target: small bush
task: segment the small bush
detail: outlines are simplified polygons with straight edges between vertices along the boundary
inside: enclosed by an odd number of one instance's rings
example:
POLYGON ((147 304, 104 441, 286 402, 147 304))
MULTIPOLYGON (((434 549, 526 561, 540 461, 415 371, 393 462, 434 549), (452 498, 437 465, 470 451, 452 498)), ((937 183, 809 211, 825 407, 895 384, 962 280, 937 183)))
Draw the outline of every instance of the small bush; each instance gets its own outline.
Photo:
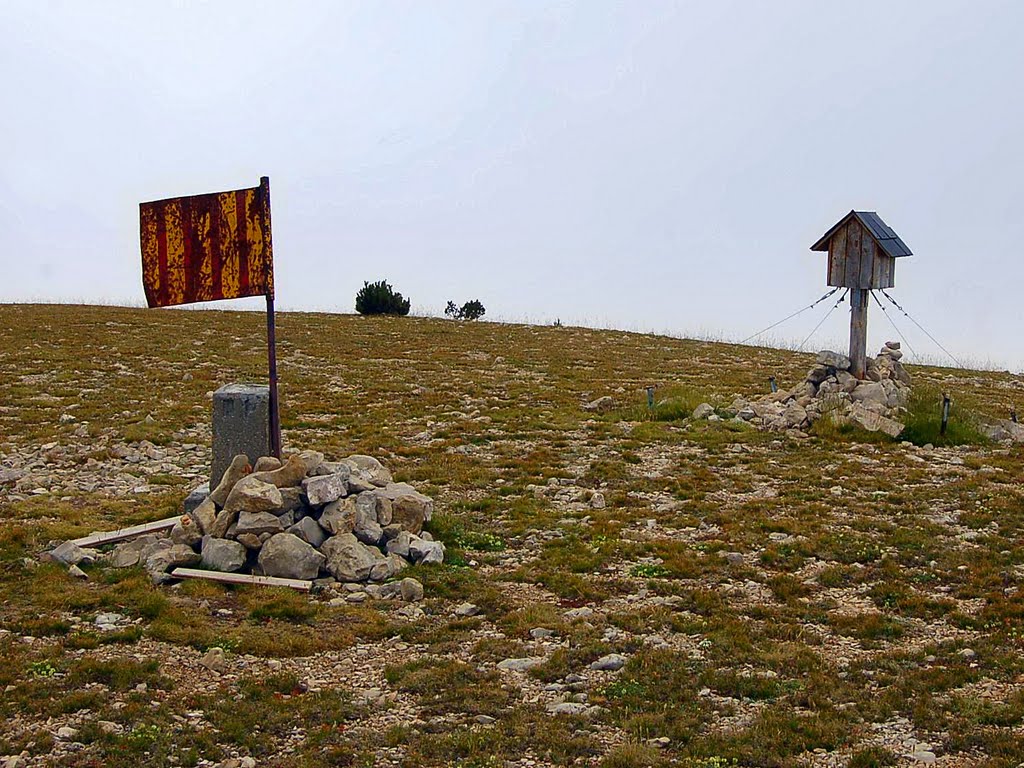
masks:
POLYGON ((394 315, 403 316, 408 315, 410 308, 410 301, 404 298, 401 293, 395 292, 391 285, 385 281, 381 280, 372 284, 364 281, 364 285, 356 295, 355 304, 356 311, 363 315, 394 315))
POLYGON ((668 385, 657 390, 655 394, 655 403, 653 408, 648 407, 645 394, 645 400, 642 405, 637 405, 619 413, 620 417, 635 421, 677 421, 682 420, 690 416, 696 407, 707 399, 703 394, 683 385, 668 385))
POLYGON ((483 304, 478 300, 474 299, 464 303, 461 307, 457 307, 453 301, 448 301, 445 311, 445 315, 453 319, 472 321, 481 318, 485 313, 485 309, 483 304))
POLYGON ((936 446, 977 445, 989 442, 980 429, 978 416, 968 407, 953 400, 945 435, 940 435, 943 397, 943 392, 934 386, 920 385, 913 389, 908 406, 905 429, 899 437, 920 446, 930 443, 936 446))

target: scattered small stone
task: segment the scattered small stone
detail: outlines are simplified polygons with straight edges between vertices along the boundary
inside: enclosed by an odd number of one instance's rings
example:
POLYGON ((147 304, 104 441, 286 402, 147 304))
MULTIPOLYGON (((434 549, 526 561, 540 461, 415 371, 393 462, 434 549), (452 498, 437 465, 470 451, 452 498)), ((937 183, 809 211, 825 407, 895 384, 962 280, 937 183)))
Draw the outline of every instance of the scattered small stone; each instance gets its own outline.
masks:
POLYGON ((626 657, 616 653, 612 653, 602 657, 590 664, 590 669, 597 671, 618 671, 626 664, 626 657))
POLYGON ((545 659, 542 657, 526 657, 524 658, 511 658, 503 660, 497 664, 497 668, 508 671, 523 672, 544 663, 545 659))
POLYGON ((707 420, 710 416, 714 415, 714 409, 709 403, 701 403, 692 411, 692 418, 699 420, 707 420))
POLYGON ((592 608, 584 606, 567 610, 563 613, 563 617, 568 620, 571 621, 579 619, 588 618, 594 615, 594 611, 592 608))
POLYGON ((585 404, 582 407, 584 411, 598 413, 606 413, 615 409, 616 403, 613 397, 605 395, 585 404))
POLYGON ((68 568, 68 572, 72 577, 77 578, 83 580, 88 580, 88 575, 79 566, 75 565, 70 565, 68 568))
POLYGON ((466 602, 457 606, 454 610, 454 615, 461 617, 471 617, 476 616, 482 612, 478 605, 466 602))
POLYGON ((67 565, 92 564, 95 560, 95 553, 86 550, 70 541, 65 541, 51 551, 45 554, 41 559, 61 563, 67 565))
POLYGON ((547 705, 547 711, 552 714, 559 715, 567 715, 576 716, 585 714, 589 708, 587 704, 576 702, 560 702, 547 705))
POLYGON ((214 646, 208 649, 200 660, 200 664, 204 667, 218 674, 223 674, 228 671, 229 665, 227 661, 225 652, 222 648, 214 646))
POLYGON ((406 602, 417 602, 423 599, 424 595, 424 589, 422 583, 415 579, 407 577, 402 579, 400 583, 400 592, 402 600, 406 602))

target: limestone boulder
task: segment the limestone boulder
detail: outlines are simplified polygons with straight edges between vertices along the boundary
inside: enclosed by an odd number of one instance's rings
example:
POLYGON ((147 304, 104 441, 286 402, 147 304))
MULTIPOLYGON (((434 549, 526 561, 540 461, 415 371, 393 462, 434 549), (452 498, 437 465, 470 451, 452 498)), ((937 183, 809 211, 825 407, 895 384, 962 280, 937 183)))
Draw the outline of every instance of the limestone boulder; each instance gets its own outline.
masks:
POLYGON ((326 558, 326 569, 339 581, 348 583, 364 581, 368 579, 372 570, 378 559, 374 551, 359 541, 353 534, 341 533, 327 539, 321 547, 321 552, 326 558))
POLYGON ((356 454, 347 457, 342 461, 351 467, 353 475, 377 487, 384 487, 393 482, 393 478, 390 472, 374 457, 356 454))
POLYGON ((263 541, 258 535, 247 533, 243 533, 245 534, 237 535, 236 540, 248 550, 253 551, 259 551, 263 545, 263 541))
POLYGON ((41 559, 46 561, 57 562, 66 565, 77 565, 81 563, 89 564, 95 561, 95 550, 86 550, 70 541, 65 541, 49 552, 46 553, 41 559))
POLYGON ((445 548, 441 542, 433 541, 428 541, 421 538, 414 537, 410 543, 409 550, 410 559, 417 564, 438 564, 443 562, 445 548))
POLYGON ((248 474, 251 470, 247 455, 239 454, 234 457, 228 468, 224 473, 218 485, 210 494, 210 499, 219 507, 223 507, 227 499, 237 482, 248 474))
POLYGON ((889 396, 885 389, 880 382, 861 382, 851 393, 851 398, 854 402, 871 403, 875 403, 883 406, 887 406, 889 396))
POLYGON ((389 524, 397 524, 414 534, 418 534, 422 530, 423 524, 431 519, 433 510, 433 501, 427 496, 418 492, 411 486, 405 483, 393 483, 377 491, 378 496, 391 502, 392 517, 389 524))
POLYGON ((258 474, 262 472, 269 472, 278 469, 283 465, 279 458, 272 456, 263 456, 258 458, 253 467, 253 474, 258 474))
POLYGON ((226 572, 238 572, 244 567, 247 557, 247 550, 241 543, 227 539, 221 539, 207 536, 202 539, 200 566, 205 569, 226 572))
POLYGON ((196 525, 201 535, 206 535, 210 533, 216 519, 217 513, 216 506, 212 499, 208 497, 189 513, 193 521, 196 525))
POLYGON ((327 537, 324 530, 317 521, 310 517, 304 517, 293 525, 288 528, 287 532, 297 536, 311 545, 311 546, 319 548, 327 537))
POLYGON ((260 481, 274 486, 279 489, 293 487, 298 487, 306 475, 306 463, 300 455, 291 455, 284 464, 270 470, 255 472, 250 476, 260 481))
POLYGON ((252 534, 258 536, 265 534, 276 534, 284 531, 284 525, 279 517, 269 512, 254 512, 243 511, 239 515, 234 535, 252 534))
POLYGON ((194 547, 198 545, 201 540, 203 535, 190 516, 186 515, 176 522, 169 532, 169 536, 172 541, 177 544, 184 544, 190 547, 194 547))
POLYGON ((355 500, 352 496, 334 501, 326 505, 319 519, 319 526, 330 535, 335 535, 345 533, 352 533, 354 529, 356 516, 355 500))
POLYGON ((867 407, 862 403, 856 403, 850 410, 848 414, 849 420, 867 430, 872 432, 880 431, 894 438, 899 437, 906 425, 887 417, 867 407))
POLYGON ((270 512, 280 509, 283 505, 283 499, 278 488, 255 477, 248 476, 243 478, 236 483, 224 504, 224 510, 230 512, 270 512))
POLYGON ((616 403, 613 397, 605 395, 589 402, 582 406, 584 411, 602 414, 607 413, 615 409, 616 403))
POLYGON ((183 544, 171 544, 170 546, 161 548, 149 554, 144 561, 144 567, 155 583, 164 583, 167 579, 167 572, 179 567, 190 567, 200 564, 201 556, 190 547, 183 544))
POLYGON ((400 529, 397 535, 387 541, 386 548, 387 552, 406 558, 410 558, 410 547, 415 537, 408 530, 400 529))
POLYGON ((827 366, 839 370, 848 371, 851 365, 851 361, 849 357, 837 352, 827 350, 823 350, 817 354, 816 362, 820 365, 827 366))
POLYGON ((323 554, 297 536, 290 533, 280 533, 269 538, 263 545, 258 558, 259 565, 265 575, 286 578, 308 580, 316 578, 327 559, 323 554))
POLYGON ((701 403, 692 411, 692 418, 699 420, 705 420, 709 417, 714 414, 714 409, 709 403, 701 403))
POLYGON ((342 498, 348 494, 348 486, 347 481, 352 471, 345 466, 343 471, 337 471, 332 474, 305 478, 302 482, 302 487, 311 506, 318 507, 328 504, 342 498))
POLYGON ((377 519, 377 506, 378 498, 370 493, 365 493, 355 497, 354 510, 354 523, 352 531, 357 538, 364 543, 377 546, 383 537, 383 530, 377 519))

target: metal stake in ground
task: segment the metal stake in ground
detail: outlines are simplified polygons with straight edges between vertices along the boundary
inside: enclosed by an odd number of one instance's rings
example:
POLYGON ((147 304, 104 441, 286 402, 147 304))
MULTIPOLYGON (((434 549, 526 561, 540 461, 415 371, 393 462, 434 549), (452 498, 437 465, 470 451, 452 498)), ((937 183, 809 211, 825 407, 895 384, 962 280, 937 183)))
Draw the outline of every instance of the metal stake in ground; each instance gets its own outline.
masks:
POLYGON ((866 374, 867 310, 870 290, 892 287, 894 283, 895 258, 912 255, 910 251, 896 233, 884 223, 875 212, 851 211, 828 231, 811 247, 812 251, 828 252, 828 285, 849 288, 851 293, 850 372, 859 379, 864 379, 866 374))
POLYGON ((950 414, 951 400, 947 393, 943 393, 943 398, 941 416, 940 435, 945 436, 950 414))

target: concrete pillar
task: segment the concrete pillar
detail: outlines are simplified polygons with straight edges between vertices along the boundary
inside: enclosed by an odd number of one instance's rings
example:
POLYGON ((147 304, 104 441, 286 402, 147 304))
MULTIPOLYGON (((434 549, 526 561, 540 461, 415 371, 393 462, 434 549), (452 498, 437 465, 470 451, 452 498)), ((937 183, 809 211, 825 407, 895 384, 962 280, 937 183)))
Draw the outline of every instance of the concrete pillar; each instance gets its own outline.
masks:
POLYGON ((264 385, 236 384, 227 384, 218 389, 213 395, 212 418, 213 443, 210 488, 215 488, 235 455, 245 454, 253 465, 259 457, 270 455, 269 387, 264 385))

